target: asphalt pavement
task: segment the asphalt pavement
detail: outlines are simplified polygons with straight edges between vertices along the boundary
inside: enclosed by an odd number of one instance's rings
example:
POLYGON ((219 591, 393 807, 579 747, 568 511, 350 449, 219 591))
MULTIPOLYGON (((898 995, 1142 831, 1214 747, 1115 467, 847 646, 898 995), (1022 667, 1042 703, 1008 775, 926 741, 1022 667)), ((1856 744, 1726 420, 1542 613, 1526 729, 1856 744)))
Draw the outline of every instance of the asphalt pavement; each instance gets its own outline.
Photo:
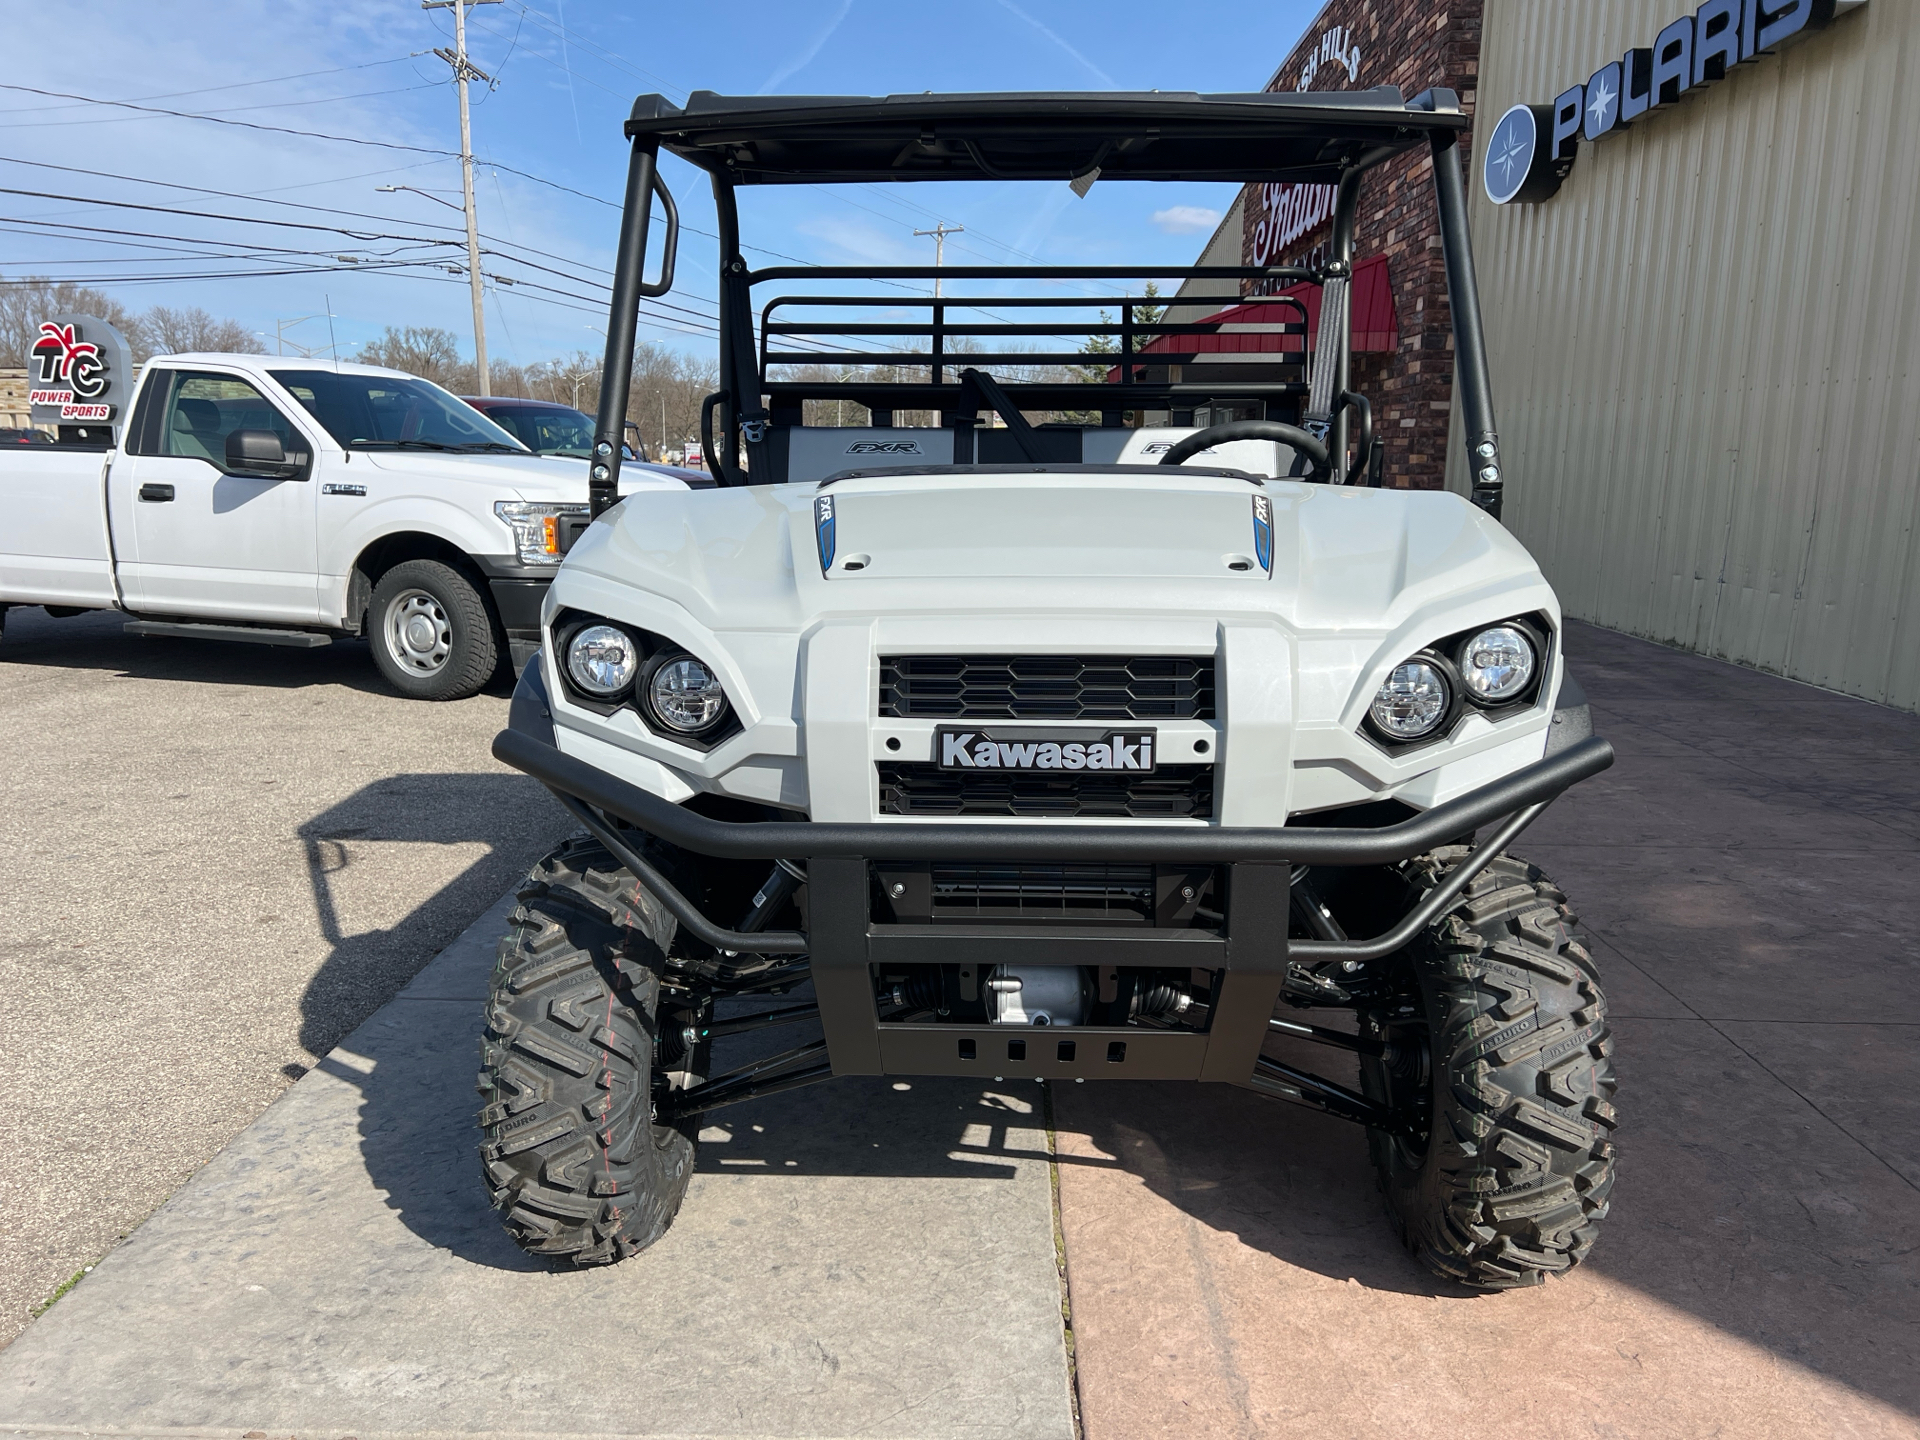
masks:
POLYGON ((362 643, 298 650, 220 642, 127 637, 113 614, 54 619, 31 608, 8 613, 0 650, 0 1155, 0 1345, 11 1340, 66 1281, 97 1261, 463 929, 573 825, 537 784, 493 761, 486 747, 507 716, 505 682, 472 699, 439 706, 404 700, 384 689, 362 643))

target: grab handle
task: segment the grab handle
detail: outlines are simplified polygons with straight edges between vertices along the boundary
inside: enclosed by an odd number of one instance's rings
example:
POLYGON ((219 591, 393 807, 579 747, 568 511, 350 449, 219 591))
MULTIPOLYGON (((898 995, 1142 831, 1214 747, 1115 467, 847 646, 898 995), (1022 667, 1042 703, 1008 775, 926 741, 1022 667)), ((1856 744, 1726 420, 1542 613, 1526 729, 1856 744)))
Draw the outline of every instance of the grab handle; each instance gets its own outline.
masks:
POLYGON ((640 296, 654 298, 666 295, 673 287, 675 262, 680 224, 675 202, 656 165, 651 176, 652 193, 660 199, 665 215, 667 226, 662 248, 662 260, 660 277, 656 282, 648 283, 643 280, 637 288, 640 296))

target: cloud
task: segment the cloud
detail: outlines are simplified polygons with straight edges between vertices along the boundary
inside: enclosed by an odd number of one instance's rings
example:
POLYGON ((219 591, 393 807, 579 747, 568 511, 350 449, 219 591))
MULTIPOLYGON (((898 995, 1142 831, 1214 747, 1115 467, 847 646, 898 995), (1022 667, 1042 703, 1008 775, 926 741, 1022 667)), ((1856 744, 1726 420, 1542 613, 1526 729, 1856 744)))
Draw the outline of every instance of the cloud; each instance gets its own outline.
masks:
POLYGON ((1058 46, 1099 80, 1104 87, 1111 89, 1121 88, 1114 79, 1056 32, 1009 0, 998 0, 1002 7, 1035 29, 1058 46))
POLYGON ((1219 223, 1222 217, 1221 212, 1200 206, 1178 205, 1154 212, 1151 218, 1156 227, 1169 234, 1185 234, 1213 230, 1219 223))
POLYGON ((883 265, 924 264, 927 257, 869 223, 856 219, 844 219, 836 215, 817 215, 795 224, 794 231, 818 240, 858 262, 883 265))
POLYGON ((759 94, 768 95, 789 78, 812 62, 828 40, 845 20, 851 9, 852 0, 842 0, 837 12, 807 46, 788 60, 760 87, 759 94))

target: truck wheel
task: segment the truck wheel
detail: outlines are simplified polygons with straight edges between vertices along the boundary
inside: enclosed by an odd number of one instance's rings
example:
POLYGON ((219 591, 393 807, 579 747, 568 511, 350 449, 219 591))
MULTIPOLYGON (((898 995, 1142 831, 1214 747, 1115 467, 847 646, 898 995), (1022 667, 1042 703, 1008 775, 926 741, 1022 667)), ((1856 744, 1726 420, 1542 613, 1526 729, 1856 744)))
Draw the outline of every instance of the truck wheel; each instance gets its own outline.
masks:
POLYGON ((367 630, 376 663, 386 680, 405 697, 427 700, 453 700, 476 694, 493 674, 499 660, 492 618, 484 599, 471 580, 449 565, 433 560, 410 560, 394 566, 383 574, 372 591, 367 630))
MULTIPOLYGON (((1391 1221, 1414 1256, 1438 1274, 1476 1288, 1503 1289, 1536 1284, 1586 1258, 1607 1211, 1614 1170, 1615 1082, 1604 996, 1566 897, 1536 866, 1502 856, 1476 877, 1454 909, 1404 951, 1406 992, 1398 1002, 1361 1012, 1362 1032, 1389 1043, 1384 1057, 1362 1059, 1362 1089, 1406 1117, 1408 1134, 1369 1131, 1370 1148, 1391 1221)), ((1454 846, 1414 860, 1406 870, 1417 900, 1469 851, 1454 846)))
POLYGON ((682 1203, 693 1169, 697 1121, 678 1127, 654 1123, 655 1092, 666 1083, 654 1066, 660 1043, 661 974, 675 922, 596 841, 582 837, 565 843, 536 866, 523 886, 498 952, 481 1051, 481 1158, 486 1189, 515 1241, 527 1252, 589 1265, 615 1262, 652 1244, 664 1234, 682 1203))

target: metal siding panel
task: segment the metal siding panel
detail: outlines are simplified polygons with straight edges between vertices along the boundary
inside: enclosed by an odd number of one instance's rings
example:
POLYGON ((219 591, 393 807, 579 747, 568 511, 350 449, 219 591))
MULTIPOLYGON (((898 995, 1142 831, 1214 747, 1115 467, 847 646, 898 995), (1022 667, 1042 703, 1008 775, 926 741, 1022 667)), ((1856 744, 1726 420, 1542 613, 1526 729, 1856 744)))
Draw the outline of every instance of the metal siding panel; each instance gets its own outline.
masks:
MULTIPOLYGON (((1909 283, 1920 216, 1920 5, 1874 0, 1810 39, 1752 63, 1598 147, 1587 143, 1558 197, 1540 206, 1492 207, 1473 176, 1473 223, 1509 487, 1507 522, 1537 555, 1571 615, 1905 708, 1920 708, 1920 474, 1920 377, 1914 373, 1920 310, 1909 283)), ((1577 5, 1488 0, 1477 103, 1490 118, 1520 100, 1543 104, 1631 45, 1646 45, 1678 8, 1672 0, 1584 0, 1577 5)), ((1449 485, 1463 489, 1457 445, 1449 450, 1449 485)))

